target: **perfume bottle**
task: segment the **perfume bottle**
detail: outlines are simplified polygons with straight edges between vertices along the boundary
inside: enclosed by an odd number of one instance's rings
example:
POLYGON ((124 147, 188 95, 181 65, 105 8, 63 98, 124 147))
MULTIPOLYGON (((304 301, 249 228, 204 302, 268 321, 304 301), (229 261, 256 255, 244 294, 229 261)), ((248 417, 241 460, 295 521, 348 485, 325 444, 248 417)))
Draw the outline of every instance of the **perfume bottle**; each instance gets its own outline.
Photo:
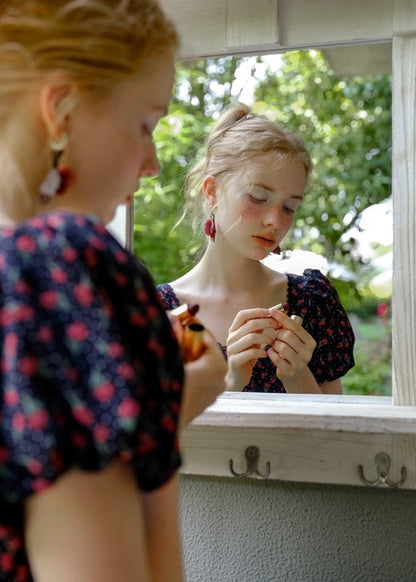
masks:
POLYGON ((183 304, 168 312, 181 350, 182 358, 184 362, 190 362, 198 359, 205 349, 205 345, 203 337, 204 333, 204 326, 195 316, 199 309, 199 305, 195 304, 183 304))

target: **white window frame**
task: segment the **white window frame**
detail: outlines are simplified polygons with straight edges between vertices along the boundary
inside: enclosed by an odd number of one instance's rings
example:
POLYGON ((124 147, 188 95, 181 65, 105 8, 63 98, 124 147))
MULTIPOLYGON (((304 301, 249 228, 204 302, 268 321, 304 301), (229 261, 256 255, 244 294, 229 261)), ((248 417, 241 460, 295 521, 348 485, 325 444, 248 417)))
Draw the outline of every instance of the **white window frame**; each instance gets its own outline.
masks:
MULTIPOLYGON (((187 474, 225 476, 249 473, 248 477, 310 482, 389 487, 399 486, 408 489, 416 489, 416 401, 416 176, 416 11, 412 0, 279 0, 162 0, 162 4, 177 25, 182 41, 180 58, 271 53, 310 47, 319 48, 358 44, 392 43, 393 152, 392 156, 393 234, 393 313, 392 398, 335 396, 279 395, 236 393, 224 394, 186 429, 182 437, 183 463, 182 472, 187 474), (246 455, 248 447, 258 447, 258 471, 248 470, 246 455)), ((131 241, 131 228, 126 239, 131 241)))

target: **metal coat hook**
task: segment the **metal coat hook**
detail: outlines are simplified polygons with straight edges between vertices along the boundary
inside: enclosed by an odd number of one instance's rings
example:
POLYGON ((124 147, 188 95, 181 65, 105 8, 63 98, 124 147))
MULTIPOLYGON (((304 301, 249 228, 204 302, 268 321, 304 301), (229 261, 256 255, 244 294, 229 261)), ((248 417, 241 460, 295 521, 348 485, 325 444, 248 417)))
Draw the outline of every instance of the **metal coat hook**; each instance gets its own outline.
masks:
POLYGON ((269 460, 266 464, 266 470, 264 474, 260 473, 258 469, 258 464, 260 453, 258 447, 254 446, 248 446, 245 451, 245 455, 247 463, 247 468, 246 472, 242 473, 238 473, 234 471, 233 466, 233 461, 231 458, 229 461, 229 466, 231 473, 234 477, 241 478, 245 478, 250 476, 255 475, 263 479, 268 479, 270 472, 270 464, 269 460))
POLYGON ((388 454, 384 453, 378 453, 375 458, 375 463, 378 475, 376 480, 372 481, 368 481, 364 476, 363 471, 363 466, 361 465, 358 466, 358 473, 359 477, 364 484, 368 486, 378 486, 381 484, 386 484, 392 488, 397 488, 401 487, 404 483, 407 475, 405 466, 401 468, 401 479, 397 482, 393 482, 390 478, 389 474, 390 466, 390 458, 388 454))

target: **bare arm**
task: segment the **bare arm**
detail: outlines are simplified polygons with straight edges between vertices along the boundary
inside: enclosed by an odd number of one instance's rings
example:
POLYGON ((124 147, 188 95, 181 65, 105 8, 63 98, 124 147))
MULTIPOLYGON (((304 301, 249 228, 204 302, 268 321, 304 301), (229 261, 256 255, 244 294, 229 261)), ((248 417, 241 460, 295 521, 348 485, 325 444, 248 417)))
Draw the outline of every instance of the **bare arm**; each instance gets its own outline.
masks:
POLYGON ((343 392, 341 379, 335 379, 337 380, 325 382, 320 385, 323 394, 342 394, 343 392))
POLYGON ((74 470, 64 475, 47 491, 30 496, 25 504, 25 533, 28 556, 35 582, 99 582, 160 582, 163 578, 153 577, 151 567, 155 536, 149 533, 149 544, 147 548, 147 522, 154 519, 153 531, 165 508, 164 526, 168 524, 172 535, 169 539, 161 534, 160 555, 169 556, 175 576, 169 579, 175 582, 183 580, 178 572, 179 557, 176 519, 171 504, 176 504, 176 488, 168 485, 154 493, 146 494, 144 503, 130 467, 115 460, 110 467, 97 473, 74 470), (152 495, 158 496, 158 512, 154 515, 152 495))
MULTIPOLYGON (((298 393, 311 394, 315 393, 320 394, 342 394, 342 387, 341 380, 339 379, 333 381, 329 381, 318 384, 311 371, 307 367, 305 370, 292 379, 289 378, 283 383, 287 393, 298 393)), ((277 359, 275 355, 273 357, 277 359)))
POLYGON ((143 494, 144 504, 144 511, 150 568, 152 575, 151 582, 179 582, 183 581, 182 567, 177 498, 178 488, 178 477, 176 476, 160 488, 150 493, 143 494))

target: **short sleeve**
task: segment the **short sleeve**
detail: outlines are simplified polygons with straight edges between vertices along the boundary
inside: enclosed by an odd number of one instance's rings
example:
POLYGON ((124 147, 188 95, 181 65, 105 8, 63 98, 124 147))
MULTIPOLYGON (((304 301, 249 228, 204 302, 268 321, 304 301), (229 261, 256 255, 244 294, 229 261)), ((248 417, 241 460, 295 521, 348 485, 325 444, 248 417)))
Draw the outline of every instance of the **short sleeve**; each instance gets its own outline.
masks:
POLYGON ((317 344, 311 360, 309 366, 317 382, 332 381, 346 374, 348 370, 354 366, 353 348, 355 339, 352 327, 334 286, 319 270, 309 269, 304 271, 303 276, 297 275, 288 275, 288 290, 289 314, 298 314, 304 318, 303 326, 315 340, 317 344))
POLYGON ((159 296, 160 300, 165 310, 170 310, 174 309, 180 305, 179 299, 177 297, 171 285, 167 283, 163 284, 157 285, 157 289, 159 296))
POLYGON ((183 381, 183 369, 178 346, 152 280, 145 268, 119 244, 97 219, 54 213, 27 223, 2 240, 0 255, 1 296, 0 315, 3 336, 1 365, 2 371, 0 422, 0 497, 9 503, 15 503, 28 494, 44 489, 62 473, 73 468, 100 470, 117 457, 133 465, 139 488, 150 491, 167 480, 180 464, 176 433, 183 381))

